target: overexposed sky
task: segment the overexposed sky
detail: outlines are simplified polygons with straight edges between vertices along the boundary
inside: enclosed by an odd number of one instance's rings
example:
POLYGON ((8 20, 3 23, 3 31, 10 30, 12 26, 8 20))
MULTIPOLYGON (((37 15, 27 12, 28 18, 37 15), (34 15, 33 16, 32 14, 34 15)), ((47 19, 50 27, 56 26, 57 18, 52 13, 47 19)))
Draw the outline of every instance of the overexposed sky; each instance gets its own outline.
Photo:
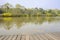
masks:
POLYGON ((54 8, 60 9, 60 0, 0 0, 0 5, 7 3, 7 2, 13 5, 20 4, 28 8, 32 8, 36 7, 41 8, 48 9, 52 8, 50 9, 56 9, 54 8))

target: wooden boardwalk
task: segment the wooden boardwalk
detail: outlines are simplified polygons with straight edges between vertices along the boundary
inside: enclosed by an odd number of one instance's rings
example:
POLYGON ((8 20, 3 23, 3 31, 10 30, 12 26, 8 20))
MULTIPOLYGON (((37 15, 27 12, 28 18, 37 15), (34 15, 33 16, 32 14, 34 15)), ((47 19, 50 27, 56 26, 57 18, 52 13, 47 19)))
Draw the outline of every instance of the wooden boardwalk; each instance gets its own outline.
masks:
POLYGON ((0 35, 0 40, 60 40, 60 33, 46 33, 44 34, 37 34, 25 35, 0 35))

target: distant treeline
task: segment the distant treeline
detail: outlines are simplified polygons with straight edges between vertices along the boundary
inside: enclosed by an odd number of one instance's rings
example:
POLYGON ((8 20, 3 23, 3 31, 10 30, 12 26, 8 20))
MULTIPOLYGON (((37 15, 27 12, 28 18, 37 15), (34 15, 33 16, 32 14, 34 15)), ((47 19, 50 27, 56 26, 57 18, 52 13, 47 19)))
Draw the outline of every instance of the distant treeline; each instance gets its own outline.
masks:
POLYGON ((60 10, 58 9, 51 9, 45 10, 42 8, 24 8, 26 7, 19 5, 21 4, 17 4, 15 5, 17 6, 13 7, 14 6, 8 3, 7 3, 3 5, 0 5, 0 14, 7 13, 11 13, 13 15, 20 17, 21 15, 28 16, 60 16, 60 10))

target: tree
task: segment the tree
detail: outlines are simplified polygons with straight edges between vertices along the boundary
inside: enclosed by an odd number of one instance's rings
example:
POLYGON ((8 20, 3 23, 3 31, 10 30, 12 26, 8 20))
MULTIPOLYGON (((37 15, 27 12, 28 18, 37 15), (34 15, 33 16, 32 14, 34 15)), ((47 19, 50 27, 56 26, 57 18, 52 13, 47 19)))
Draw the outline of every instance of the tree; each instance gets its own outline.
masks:
POLYGON ((2 4, 3 8, 8 8, 6 9, 11 8, 12 8, 12 5, 8 3, 7 3, 3 5, 2 4))
POLYGON ((2 4, 2 8, 5 12, 9 12, 9 11, 13 6, 11 4, 7 3, 6 2, 3 6, 2 4))
POLYGON ((45 14, 45 10, 43 8, 39 8, 39 10, 41 14, 45 14))
POLYGON ((4 13, 2 12, 4 11, 0 10, 0 14, 4 13))
POLYGON ((22 6, 20 4, 16 4, 16 8, 20 8, 22 6))

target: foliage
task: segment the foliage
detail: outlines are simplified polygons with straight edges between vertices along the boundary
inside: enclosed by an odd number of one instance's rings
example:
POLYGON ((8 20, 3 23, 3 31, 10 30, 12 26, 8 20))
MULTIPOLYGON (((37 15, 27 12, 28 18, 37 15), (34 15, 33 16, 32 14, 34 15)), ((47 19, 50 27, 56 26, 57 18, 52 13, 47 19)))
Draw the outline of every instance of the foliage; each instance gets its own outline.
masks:
MULTIPOLYGON (((22 15, 26 15, 27 16, 28 15, 29 17, 33 15, 35 15, 35 16, 60 16, 60 10, 57 9, 48 9, 48 10, 44 10, 43 8, 26 8, 24 6, 21 6, 20 4, 16 4, 16 6, 14 7, 11 4, 7 3, 1 6, 0 8, 0 11, 1 11, 0 14, 1 14, 1 12, 4 12, 4 14, 3 15, 5 15, 5 13, 9 13, 8 16, 11 13, 12 15, 20 15, 21 16, 21 13, 22 15), (2 10, 2 11, 1 10, 2 10)), ((6 15, 7 15, 7 14, 6 15)))

